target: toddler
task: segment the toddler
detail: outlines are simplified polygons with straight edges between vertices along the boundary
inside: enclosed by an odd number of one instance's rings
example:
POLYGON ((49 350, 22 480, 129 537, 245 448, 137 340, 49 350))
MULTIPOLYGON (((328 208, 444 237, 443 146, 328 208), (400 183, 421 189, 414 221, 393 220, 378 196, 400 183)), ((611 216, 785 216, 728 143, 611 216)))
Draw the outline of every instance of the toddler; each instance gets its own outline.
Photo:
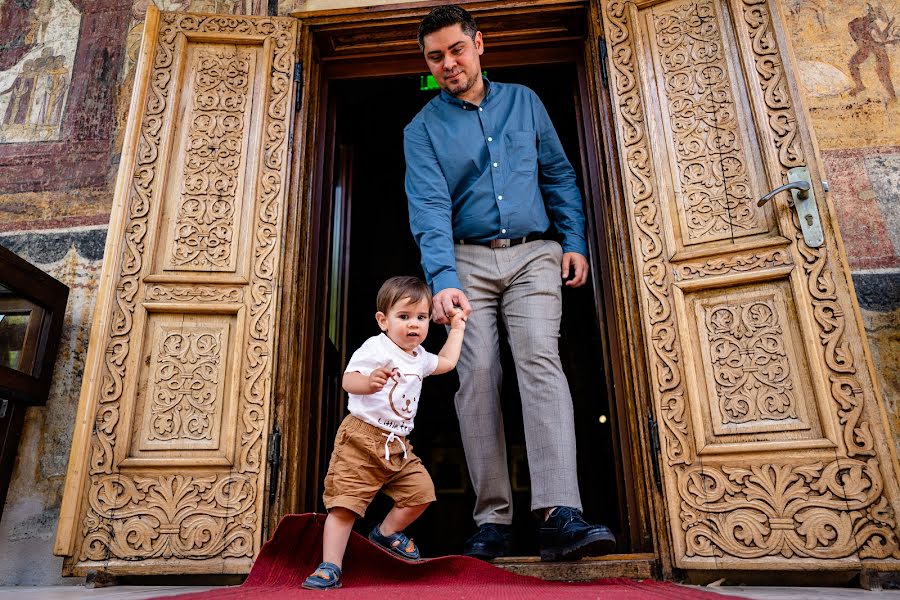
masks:
POLYGON ((415 543, 402 532, 436 499, 432 480, 408 440, 418 406, 423 378, 429 375, 446 373, 456 367, 465 329, 465 316, 460 309, 452 315, 448 339, 437 356, 420 347, 427 335, 431 318, 432 296, 427 284, 415 277, 392 277, 378 291, 376 320, 382 333, 367 340, 352 356, 344 373, 342 385, 349 395, 348 415, 339 427, 325 482, 324 501, 328 514, 324 526, 323 561, 302 585, 308 589, 328 589, 341 587, 342 560, 355 519, 361 517, 378 491, 383 490, 395 503, 383 521, 370 532, 369 539, 391 553, 406 559, 417 560, 420 555, 415 543))

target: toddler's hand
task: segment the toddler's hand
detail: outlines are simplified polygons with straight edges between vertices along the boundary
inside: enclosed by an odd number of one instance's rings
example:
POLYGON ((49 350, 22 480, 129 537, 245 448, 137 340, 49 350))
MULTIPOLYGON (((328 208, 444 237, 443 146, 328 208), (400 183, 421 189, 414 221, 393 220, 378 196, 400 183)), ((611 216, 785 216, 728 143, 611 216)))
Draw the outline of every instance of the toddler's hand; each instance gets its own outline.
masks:
POLYGON ((372 371, 369 376, 368 381, 370 388, 370 393, 374 393, 382 390, 389 378, 392 378, 392 370, 387 368, 382 367, 372 371))
POLYGON ((453 312, 450 316, 450 323, 451 329, 456 330, 464 331, 466 327, 466 320, 467 318, 464 311, 460 308, 454 307, 453 312))

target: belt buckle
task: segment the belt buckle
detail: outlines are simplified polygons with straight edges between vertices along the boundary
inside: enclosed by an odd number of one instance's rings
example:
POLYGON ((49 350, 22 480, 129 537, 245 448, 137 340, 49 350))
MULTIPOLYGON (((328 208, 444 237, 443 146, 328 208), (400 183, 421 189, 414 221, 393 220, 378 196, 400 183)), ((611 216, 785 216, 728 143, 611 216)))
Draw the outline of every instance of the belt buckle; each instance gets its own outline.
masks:
POLYGON ((508 239, 495 239, 490 241, 490 247, 493 249, 503 248, 507 248, 511 247, 512 240, 508 239))

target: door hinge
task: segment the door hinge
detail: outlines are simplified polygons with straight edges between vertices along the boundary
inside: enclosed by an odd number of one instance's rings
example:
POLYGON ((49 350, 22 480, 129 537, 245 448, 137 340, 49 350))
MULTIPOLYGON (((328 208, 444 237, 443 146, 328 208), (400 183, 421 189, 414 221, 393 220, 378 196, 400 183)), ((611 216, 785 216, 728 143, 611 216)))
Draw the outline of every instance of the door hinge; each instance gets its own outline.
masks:
POLYGON ((608 63, 608 53, 605 38, 599 35, 598 42, 600 65, 600 73, 603 86, 605 88, 609 88, 607 61, 608 63))
POLYGON ((651 445, 652 459, 651 463, 656 487, 660 493, 662 490, 662 483, 659 463, 660 457, 660 447, 657 423, 651 414, 648 418, 648 425, 651 445))
POLYGON ((274 501, 277 491, 277 487, 279 476, 279 472, 281 445, 281 434, 277 423, 275 423, 269 437, 267 459, 270 467, 269 490, 269 502, 274 501))
POLYGON ((301 107, 302 91, 302 63, 299 62, 295 64, 294 70, 295 92, 295 112, 299 111, 301 107))

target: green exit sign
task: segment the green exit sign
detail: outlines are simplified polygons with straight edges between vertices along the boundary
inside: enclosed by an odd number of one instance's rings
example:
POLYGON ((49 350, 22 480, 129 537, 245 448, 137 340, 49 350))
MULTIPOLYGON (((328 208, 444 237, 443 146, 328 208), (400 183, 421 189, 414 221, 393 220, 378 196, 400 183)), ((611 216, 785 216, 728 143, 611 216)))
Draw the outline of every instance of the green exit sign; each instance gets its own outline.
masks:
POLYGON ((422 75, 420 78, 420 91, 436 90, 440 88, 435 79, 432 75, 422 75))
MULTIPOLYGON (((432 75, 421 75, 420 78, 420 91, 438 90, 440 87, 437 83, 435 79, 432 75)), ((482 74, 485 78, 487 75, 487 71, 482 71, 482 74)))

